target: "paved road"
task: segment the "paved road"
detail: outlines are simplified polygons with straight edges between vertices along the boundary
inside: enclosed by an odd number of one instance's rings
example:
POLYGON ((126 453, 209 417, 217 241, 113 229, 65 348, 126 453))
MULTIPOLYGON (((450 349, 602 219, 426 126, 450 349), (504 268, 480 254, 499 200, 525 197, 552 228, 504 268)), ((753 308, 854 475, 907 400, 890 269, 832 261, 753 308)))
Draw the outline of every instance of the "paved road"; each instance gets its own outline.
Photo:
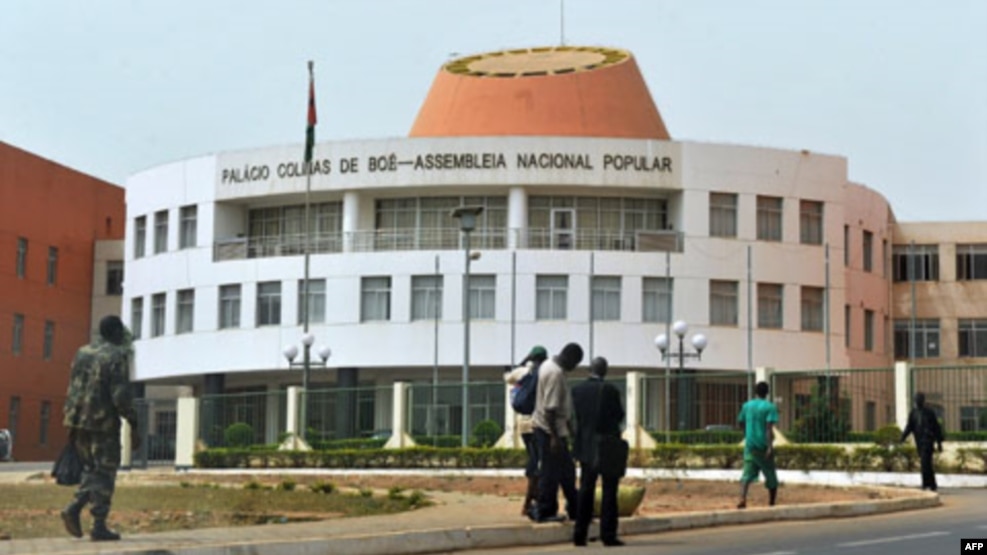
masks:
MULTIPOLYGON (((943 507, 883 516, 723 527, 625 538, 627 546, 616 551, 607 549, 606 553, 625 555, 660 555, 666 553, 679 555, 947 555, 963 553, 960 548, 961 538, 978 537, 987 538, 987 490, 951 490, 941 492, 943 507)), ((575 548, 570 545, 559 545, 542 548, 527 547, 515 549, 470 551, 469 555, 502 555, 526 553, 572 553, 585 554, 605 551, 599 543, 591 543, 589 548, 575 548)))

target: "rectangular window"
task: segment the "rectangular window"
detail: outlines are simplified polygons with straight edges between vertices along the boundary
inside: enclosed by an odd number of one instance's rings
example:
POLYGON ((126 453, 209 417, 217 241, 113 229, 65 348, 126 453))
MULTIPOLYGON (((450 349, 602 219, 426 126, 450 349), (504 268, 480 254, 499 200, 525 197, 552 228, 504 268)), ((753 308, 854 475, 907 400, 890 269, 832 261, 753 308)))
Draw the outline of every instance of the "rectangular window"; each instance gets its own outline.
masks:
POLYGON ((726 281, 710 280, 709 285, 710 321, 710 325, 737 326, 738 322, 738 308, 739 302, 737 281, 726 281))
POLYGON ((863 234, 862 252, 863 256, 863 270, 866 272, 873 272, 873 233, 865 230, 863 234))
POLYGON ((183 249, 195 247, 197 239, 197 206, 191 205, 180 208, 180 227, 179 248, 183 249))
POLYGON ((276 281, 258 283, 257 287, 256 304, 256 326, 277 325, 281 324, 281 283, 276 281))
POLYGON ((982 280, 987 279, 987 244, 956 244, 956 272, 957 280, 982 280))
POLYGON ((565 320, 567 316, 567 300, 568 276, 560 275, 537 275, 536 280, 536 320, 565 320))
POLYGON ((850 348, 851 344, 851 308, 849 305, 845 305, 844 310, 844 341, 845 347, 850 348))
POLYGON ((241 285, 237 284, 229 284, 220 286, 219 293, 219 329, 240 328, 241 310, 241 285))
POLYGON ((40 406, 39 429, 39 444, 43 446, 47 444, 49 432, 51 412, 51 401, 42 401, 40 406))
POLYGON ((11 350, 13 355, 17 356, 22 353, 24 328, 24 315, 20 314, 13 314, 13 327, 12 346, 11 350))
POLYGON ((882 239, 882 249, 881 256, 882 258, 881 262, 882 266, 882 277, 888 277, 888 243, 886 239, 882 239))
POLYGON ((194 309, 195 293, 193 289, 186 289, 177 291, 176 300, 176 312, 175 333, 179 334, 192 332, 194 328, 194 309))
POLYGON ((130 325, 132 333, 134 339, 140 339, 142 335, 143 313, 143 297, 137 297, 132 299, 131 300, 131 314, 130 325))
POLYGON ((391 277, 363 277, 361 280, 361 321, 365 322, 372 321, 390 321, 391 277))
POLYGON ((55 327, 55 323, 51 321, 46 321, 44 329, 43 354, 43 360, 51 360, 53 351, 53 347, 55 327))
POLYGON ((965 432, 973 432, 987 430, 987 407, 977 406, 962 406, 960 409, 960 431, 965 432))
POLYGON ((642 281, 642 321, 647 322, 671 322, 672 305, 673 281, 669 278, 644 277, 642 281))
POLYGON ((166 293, 159 293, 152 296, 152 310, 151 337, 157 337, 161 336, 165 333, 166 311, 166 293))
MULTIPOLYGON (((412 276, 411 291, 411 320, 430 320, 441 319, 442 313, 442 302, 443 276, 430 275, 412 276)), ((473 307, 471 302, 471 312, 473 307)))
POLYGON ((903 282, 913 280, 918 281, 937 281, 939 277, 939 260, 938 245, 896 245, 892 247, 893 270, 893 282, 903 282))
POLYGON ((495 275, 470 275, 470 315, 471 319, 484 320, 493 320, 495 316, 496 280, 495 275))
POLYGON ((821 245, 823 241, 823 203, 816 201, 806 201, 804 200, 800 202, 800 240, 802 244, 810 244, 821 245))
POLYGON ((711 237, 737 237, 737 194, 731 193, 710 193, 709 202, 709 233, 711 237))
POLYGON ((21 400, 19 396, 11 396, 10 401, 8 415, 8 423, 7 428, 11 435, 15 438, 17 437, 18 429, 21 400))
POLYGON ((801 289, 801 329, 804 331, 822 331, 823 327, 824 313, 823 309, 824 305, 824 288, 816 287, 803 286, 801 289))
POLYGON ((28 246, 28 239, 19 236, 17 243, 16 264, 16 277, 22 279, 26 276, 26 269, 28 246))
POLYGON ((49 247, 46 272, 47 285, 51 286, 55 285, 57 277, 58 257, 58 247, 49 247))
POLYGON ((119 296, 123 294, 124 266, 122 261, 108 261, 105 288, 105 293, 109 296, 119 296))
POLYGON ((141 216, 134 219, 134 257, 136 260, 145 256, 146 248, 147 221, 145 216, 141 216))
POLYGON ((960 357, 987 357, 987 320, 960 319, 958 323, 959 334, 958 339, 959 351, 958 353, 960 357))
POLYGON ((782 284, 760 283, 757 285, 758 321, 758 327, 769 329, 781 329, 783 326, 783 295, 784 287, 782 284))
MULTIPOLYGON (((324 323, 326 314, 326 279, 309 279, 309 301, 307 307, 308 311, 309 323, 324 323)), ((304 280, 298 280, 298 296, 297 300, 298 314, 298 324, 303 326, 305 316, 303 303, 304 289, 304 280)))
MULTIPOLYGON (((248 215, 248 255, 252 257, 303 254, 305 250, 306 223, 304 204, 252 209, 248 215)), ((338 201, 315 203, 310 205, 308 227, 311 251, 316 253, 331 252, 340 252, 342 248, 342 203, 338 201)), ((357 237, 359 250, 367 250, 369 239, 357 237)))
MULTIPOLYGON (((912 329, 910 320, 895 320, 894 325, 894 350, 896 359, 907 359, 912 356, 911 347, 914 338, 914 357, 919 358, 938 358, 940 351, 940 324, 938 319, 917 319, 915 323, 914 334, 912 329)), ((960 335, 962 344, 962 331, 960 335)), ((962 320, 960 325, 962 330, 962 320)))
POLYGON ((621 305, 621 277, 617 276, 594 276, 592 279, 592 301, 591 306, 592 314, 592 318, 597 321, 619 321, 621 316, 620 303, 621 305))
POLYGON ((757 239, 764 241, 782 241, 783 207, 783 200, 781 197, 757 196, 757 239))
POLYGON ((154 253, 157 254, 166 252, 168 247, 168 217, 169 215, 167 210, 155 212, 154 248, 154 253))
POLYGON ((875 327, 875 314, 873 310, 864 310, 864 350, 869 351, 874 351, 875 327))
POLYGON ((850 248, 851 244, 850 237, 850 228, 848 225, 844 225, 843 235, 844 257, 844 266, 850 266, 850 248))

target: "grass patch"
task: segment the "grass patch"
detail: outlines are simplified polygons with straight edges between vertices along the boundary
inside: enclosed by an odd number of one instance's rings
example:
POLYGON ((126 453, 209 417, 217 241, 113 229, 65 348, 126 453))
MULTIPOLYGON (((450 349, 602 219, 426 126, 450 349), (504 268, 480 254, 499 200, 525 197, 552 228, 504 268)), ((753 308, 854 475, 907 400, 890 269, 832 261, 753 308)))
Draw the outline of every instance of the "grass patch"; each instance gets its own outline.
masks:
MULTIPOLYGON (((332 484, 318 483, 308 487, 298 487, 294 480, 288 479, 268 485, 253 479, 219 488, 214 484, 196 484, 185 482, 172 485, 137 485, 118 483, 109 520, 110 525, 124 534, 229 526, 284 523, 394 513, 409 510, 429 504, 421 495, 374 495, 369 488, 358 491, 339 491, 332 484)), ((52 537, 67 537, 57 513, 71 500, 74 489, 50 484, 0 484, 0 532, 9 533, 13 539, 52 537)), ((87 533, 92 521, 87 508, 83 513, 83 526, 87 533)))

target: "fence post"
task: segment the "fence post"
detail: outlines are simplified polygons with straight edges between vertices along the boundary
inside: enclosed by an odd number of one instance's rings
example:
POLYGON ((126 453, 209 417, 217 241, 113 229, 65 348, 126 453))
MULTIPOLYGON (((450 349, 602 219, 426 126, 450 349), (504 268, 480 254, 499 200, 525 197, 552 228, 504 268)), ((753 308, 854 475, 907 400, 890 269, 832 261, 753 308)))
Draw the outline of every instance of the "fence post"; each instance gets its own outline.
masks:
POLYGON ((177 401, 175 457, 175 467, 177 471, 194 467, 194 456, 199 426, 199 400, 194 397, 180 397, 177 401))
MULTIPOLYGON (((121 418, 120 437, 121 452, 120 463, 120 468, 128 470, 132 468, 133 459, 131 437, 131 426, 127 420, 121 418)), ((145 440, 148 438, 141 438, 145 440)))
POLYGON ((640 372, 628 372, 626 376, 626 395, 625 404, 626 426, 622 435, 632 449, 652 449, 658 444, 641 425, 642 393, 642 386, 644 374, 640 372))
POLYGON ((408 416, 407 405, 409 382, 396 381, 393 385, 392 418, 392 434, 383 448, 392 449, 411 447, 416 444, 407 432, 408 424, 408 416))
POLYGON ((517 418, 510 401, 510 393, 513 386, 505 383, 504 396, 504 420, 503 433, 494 446, 498 448, 506 448, 511 449, 518 448, 522 446, 517 432, 516 423, 517 418))
POLYGON ((311 449, 309 445, 300 437, 299 430, 299 413, 298 408, 300 404, 300 397, 302 393, 302 388, 297 386, 288 386, 286 396, 286 427, 287 437, 279 447, 279 450, 298 450, 307 451, 311 449))
POLYGON ((907 425, 911 404, 910 378, 912 367, 910 363, 906 361, 895 362, 894 371, 895 401, 895 421, 899 428, 904 429, 907 425))

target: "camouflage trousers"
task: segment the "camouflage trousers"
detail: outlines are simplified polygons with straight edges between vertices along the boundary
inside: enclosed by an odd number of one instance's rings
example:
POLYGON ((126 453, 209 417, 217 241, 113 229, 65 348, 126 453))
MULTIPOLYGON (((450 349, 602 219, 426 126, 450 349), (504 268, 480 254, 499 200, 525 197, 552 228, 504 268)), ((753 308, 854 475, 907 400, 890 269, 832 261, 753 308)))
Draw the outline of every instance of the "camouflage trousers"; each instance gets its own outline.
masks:
POLYGON ((120 465, 121 446, 119 432, 97 432, 82 430, 75 430, 74 444, 83 463, 82 481, 75 495, 74 504, 81 506, 91 502, 90 512, 95 519, 106 519, 109 512, 114 491, 117 472, 120 465))

